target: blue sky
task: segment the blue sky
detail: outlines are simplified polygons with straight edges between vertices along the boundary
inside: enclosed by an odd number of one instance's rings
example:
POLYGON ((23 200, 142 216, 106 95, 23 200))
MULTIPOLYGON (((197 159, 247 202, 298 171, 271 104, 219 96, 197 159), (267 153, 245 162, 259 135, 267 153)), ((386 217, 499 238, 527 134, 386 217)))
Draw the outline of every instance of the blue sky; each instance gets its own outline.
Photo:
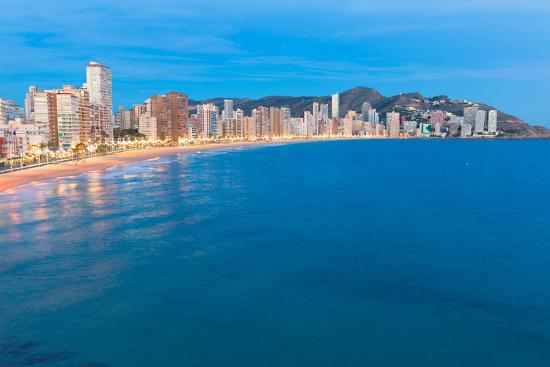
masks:
POLYGON ((398 0, 282 0, 276 1, 224 0, 99 0, 91 1, 59 0, 2 0, 2 21, 0 25, 0 96, 22 102, 24 93, 30 84, 48 88, 69 84, 80 85, 84 80, 86 63, 93 59, 109 65, 113 72, 114 105, 126 105, 141 102, 150 95, 176 90, 188 93, 193 100, 214 97, 260 97, 266 95, 325 95, 362 85, 374 88, 386 95, 417 91, 429 96, 445 94, 453 98, 473 99, 491 104, 530 122, 550 126, 550 0, 464 0, 460 1, 398 0))

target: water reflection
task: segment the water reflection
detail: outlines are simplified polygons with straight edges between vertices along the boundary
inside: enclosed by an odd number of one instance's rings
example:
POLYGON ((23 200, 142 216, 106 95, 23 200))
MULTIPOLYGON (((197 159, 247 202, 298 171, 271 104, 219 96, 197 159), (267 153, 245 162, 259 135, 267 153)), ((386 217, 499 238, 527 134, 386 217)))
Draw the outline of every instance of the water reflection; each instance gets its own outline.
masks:
MULTIPOLYGON (((148 274, 161 264, 170 264, 185 271, 188 262, 195 262, 212 252, 212 248, 202 246, 201 231, 223 214, 223 210, 212 205, 220 200, 226 191, 236 188, 230 183, 240 181, 237 174, 226 169, 221 170, 227 178, 219 181, 220 168, 195 158, 178 156, 128 166, 115 170, 91 171, 81 176, 51 181, 46 184, 26 188, 2 197, 0 204, 0 325, 11 332, 38 330, 47 334, 46 330, 65 330, 55 335, 47 335, 50 340, 67 340, 66 334, 78 334, 77 325, 85 330, 100 325, 104 316, 116 318, 138 306, 141 286, 157 287, 155 274, 150 281, 148 274), (128 293, 120 299, 113 299, 114 289, 128 293), (134 292, 129 288, 130 284, 137 287, 134 292), (102 318, 94 317, 95 313, 101 313, 102 318)), ((235 205, 239 202, 232 196, 235 205)))

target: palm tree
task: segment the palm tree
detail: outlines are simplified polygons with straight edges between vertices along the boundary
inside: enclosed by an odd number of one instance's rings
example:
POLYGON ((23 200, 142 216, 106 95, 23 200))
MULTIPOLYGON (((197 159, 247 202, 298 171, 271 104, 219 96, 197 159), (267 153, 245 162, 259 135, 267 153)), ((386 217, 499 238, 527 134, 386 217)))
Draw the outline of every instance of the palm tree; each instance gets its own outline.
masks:
POLYGON ((86 151, 87 145, 81 142, 75 146, 75 150, 77 154, 77 156, 82 157, 82 154, 86 151))

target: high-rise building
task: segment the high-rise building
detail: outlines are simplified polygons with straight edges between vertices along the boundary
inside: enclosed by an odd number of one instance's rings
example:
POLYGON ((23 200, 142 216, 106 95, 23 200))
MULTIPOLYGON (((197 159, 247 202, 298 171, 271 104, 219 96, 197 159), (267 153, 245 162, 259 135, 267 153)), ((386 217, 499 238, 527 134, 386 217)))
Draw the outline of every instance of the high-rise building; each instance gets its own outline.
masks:
POLYGON ((256 131, 256 124, 255 111, 253 111, 253 116, 245 117, 244 120, 244 136, 247 138, 253 138, 257 136, 256 131))
POLYGON ((25 118, 26 122, 32 122, 33 114, 35 107, 34 98, 36 94, 36 93, 41 92, 39 88, 35 86, 30 86, 28 91, 25 96, 25 118))
POLYGON ((339 118, 340 112, 340 107, 339 94, 333 94, 332 97, 332 113, 331 117, 334 118, 339 118))
POLYGON ((484 133, 487 119, 487 111, 483 110, 479 110, 476 112, 475 129, 475 134, 480 135, 484 133))
POLYGON ((313 102, 312 109, 312 117, 313 129, 312 127, 311 135, 318 135, 319 133, 319 128, 321 121, 320 104, 317 102, 313 102))
POLYGON ((233 100, 228 99, 224 99, 224 104, 223 117, 229 119, 234 117, 234 106, 233 108, 234 103, 233 100))
POLYGON ((59 147, 68 148, 72 147, 80 142, 80 131, 81 127, 80 122, 80 110, 79 108, 80 104, 78 96, 73 93, 69 90, 56 90, 57 112, 58 131, 59 141, 59 147))
POLYGON ((290 121, 290 135, 295 136, 305 136, 306 134, 306 130, 303 118, 292 118, 291 116, 290 121))
POLYGON ((33 94, 33 109, 30 117, 33 124, 41 125, 44 126, 45 138, 50 148, 54 149, 59 147, 59 136, 57 112, 57 100, 56 93, 52 92, 37 92, 33 94))
POLYGON ((379 122, 379 115, 376 110, 377 109, 371 109, 370 113, 369 114, 369 119, 368 121, 372 124, 378 124, 379 122))
POLYGON ((112 74, 110 68, 95 62, 90 62, 86 69, 86 82, 85 87, 88 91, 90 104, 91 116, 91 139, 97 141, 112 140, 113 134, 113 126, 114 122, 112 100, 112 74))
POLYGON ((115 127, 117 127, 123 130, 126 130, 134 128, 133 117, 133 111, 129 110, 126 110, 123 106, 119 106, 119 110, 115 115, 115 127))
POLYGON ((290 127, 291 125, 291 113, 290 108, 286 107, 281 107, 282 125, 282 134, 283 136, 287 136, 291 135, 290 127))
POLYGON ((269 111, 270 115, 270 135, 275 137, 282 136, 283 125, 281 109, 277 107, 270 107, 269 111))
POLYGON ((344 118, 343 122, 342 120, 343 130, 343 136, 352 136, 353 132, 353 121, 352 119, 344 118))
POLYGON ((240 109, 237 109, 234 114, 235 124, 235 131, 234 136, 240 138, 241 138, 245 137, 245 120, 244 111, 240 109))
POLYGON ((158 139, 163 140, 168 139, 174 141, 187 136, 188 114, 188 99, 187 95, 177 92, 171 92, 166 95, 162 95, 152 96, 150 100, 152 116, 156 117, 157 121, 157 131, 158 139))
POLYGON ((146 104, 135 104, 132 108, 132 115, 131 113, 132 124, 133 128, 138 128, 140 115, 146 112, 147 111, 146 106, 146 104))
POLYGON ((204 138, 217 137, 218 135, 218 119, 219 111, 218 107, 212 104, 205 104, 197 106, 197 112, 199 123, 199 135, 204 138))
POLYGON ((303 135, 308 136, 308 137, 313 135, 314 127, 314 121, 312 113, 309 111, 304 111, 304 116, 303 121, 304 127, 303 131, 303 135))
POLYGON ((373 109, 370 103, 366 101, 366 102, 363 103, 362 108, 362 117, 363 121, 370 122, 371 122, 369 119, 371 110, 373 109))
POLYGON ((453 114, 450 119, 449 122, 449 134, 454 137, 458 136, 459 130, 459 128, 462 124, 462 118, 459 117, 453 114))
POLYGON ((386 128, 390 137, 399 137, 400 135, 400 114, 396 112, 390 112, 386 114, 386 128))
POLYGON ((157 119, 149 112, 144 112, 139 115, 139 119, 138 128, 139 133, 144 135, 146 140, 152 141, 156 141, 158 139, 157 130, 157 119))
POLYGON ((461 128, 461 137, 468 137, 472 135, 472 125, 463 121, 461 128))
POLYGON ((263 136, 267 137, 270 133, 270 123, 269 108, 261 106, 258 106, 255 110, 255 115, 254 115, 256 123, 255 130, 257 137, 263 136))
POLYGON ((32 105, 30 117, 33 124, 42 126, 45 134, 45 138, 52 149, 63 148, 70 148, 79 143, 88 144, 90 141, 90 133, 91 113, 88 90, 83 88, 75 88, 66 84, 62 89, 43 91, 45 92, 35 91, 32 94, 32 105))
POLYGON ((440 131, 445 125, 445 113, 442 111, 432 111, 430 114, 430 123, 435 130, 439 130, 440 131))
POLYGON ((475 107, 467 107, 465 108, 464 109, 464 115, 463 124, 467 124, 471 126, 472 128, 475 124, 476 120, 476 114, 479 108, 475 107))
POLYGON ((321 104, 320 107, 320 117, 322 121, 328 121, 329 119, 329 105, 327 104, 321 104))
POLYGON ((25 113, 24 109, 15 103, 15 102, 0 98, 0 124, 6 124, 10 121, 13 121, 17 119, 22 119, 25 117, 25 113))
POLYGON ((488 114, 488 133, 493 135, 497 133, 497 126, 498 114, 496 110, 490 110, 488 114))

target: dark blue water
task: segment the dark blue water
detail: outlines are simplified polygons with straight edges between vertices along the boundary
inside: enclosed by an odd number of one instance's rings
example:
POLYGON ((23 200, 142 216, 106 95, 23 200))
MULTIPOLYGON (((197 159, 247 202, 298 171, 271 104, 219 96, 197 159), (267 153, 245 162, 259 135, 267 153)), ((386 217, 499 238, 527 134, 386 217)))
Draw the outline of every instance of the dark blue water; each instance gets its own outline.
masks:
POLYGON ((181 155, 29 186, 0 197, 0 366, 338 366, 550 366, 550 141, 387 141, 320 142, 181 155))

